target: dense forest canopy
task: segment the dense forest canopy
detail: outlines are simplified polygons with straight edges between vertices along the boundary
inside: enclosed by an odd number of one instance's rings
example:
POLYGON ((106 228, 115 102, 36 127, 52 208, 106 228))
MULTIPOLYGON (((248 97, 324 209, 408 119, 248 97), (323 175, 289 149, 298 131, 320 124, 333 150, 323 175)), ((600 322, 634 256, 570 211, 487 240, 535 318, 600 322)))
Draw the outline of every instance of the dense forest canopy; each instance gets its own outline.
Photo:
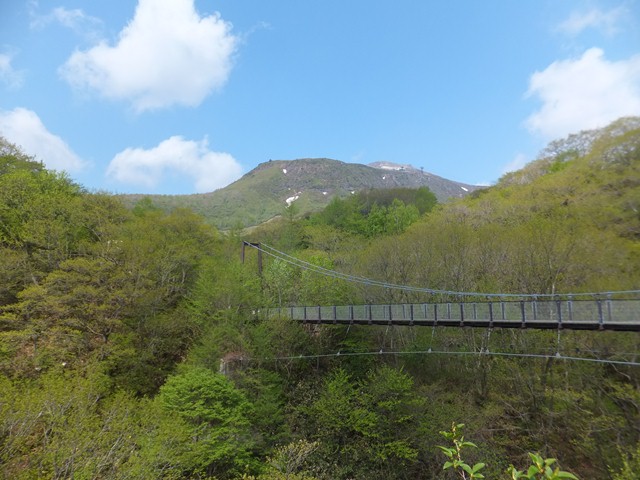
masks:
MULTIPOLYGON (((266 479, 463 478, 451 468, 443 469, 448 445, 459 422, 465 422, 464 435, 479 448, 465 448, 463 460, 471 466, 483 463, 484 478, 509 478, 509 464, 526 470, 536 458, 557 457, 562 468, 584 479, 634 479, 640 469, 640 369, 623 361, 636 359, 640 341, 636 333, 376 327, 304 326, 279 318, 264 319, 258 312, 266 306, 429 301, 423 295, 345 283, 266 257, 259 276, 256 255, 240 256, 242 241, 260 241, 323 268, 400 284, 459 291, 518 293, 568 293, 640 289, 640 119, 631 118, 551 144, 536 161, 460 201, 438 204, 428 188, 371 191, 332 201, 323 212, 301 217, 293 202, 280 219, 250 231, 219 232, 190 210, 163 211, 146 199, 127 209, 115 196, 88 192, 64 174, 50 171, 6 140, 0 139, 0 470, 4 478, 171 478, 266 479), (623 363, 569 362, 547 355, 543 358, 423 354, 429 348, 459 352, 485 351, 568 354, 623 363)), ((520 478, 571 478, 534 475, 520 478)))

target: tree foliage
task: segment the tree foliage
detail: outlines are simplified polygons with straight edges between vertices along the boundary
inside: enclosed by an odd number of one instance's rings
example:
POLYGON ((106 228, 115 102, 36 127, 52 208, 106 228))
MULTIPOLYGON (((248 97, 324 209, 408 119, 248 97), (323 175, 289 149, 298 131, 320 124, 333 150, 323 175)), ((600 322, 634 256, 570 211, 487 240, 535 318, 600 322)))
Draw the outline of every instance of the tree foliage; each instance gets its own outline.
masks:
POLYGON ((190 467, 191 473, 229 478, 239 474, 250 460, 250 452, 252 445, 249 416, 252 410, 245 396, 223 375, 201 368, 191 368, 185 372, 168 378, 165 384, 161 387, 158 400, 166 411, 176 414, 186 422, 190 429, 191 443, 189 447, 192 465, 190 467))
POLYGON ((349 233, 370 237, 402 233, 422 215, 431 211, 437 203, 434 195, 425 186, 417 189, 391 189, 363 191, 346 198, 335 197, 325 209, 312 217, 312 223, 332 226, 349 233))
POLYGON ((639 346, 634 333, 440 328, 299 324, 273 314, 275 306, 447 301, 451 298, 352 283, 322 273, 338 272, 392 283, 462 292, 553 294, 636 289, 640 281, 639 131, 637 119, 623 119, 600 131, 588 132, 551 144, 533 164, 462 200, 437 206, 427 189, 370 191, 333 201, 324 212, 302 219, 294 211, 260 229, 219 234, 190 210, 163 211, 146 198, 128 210, 112 195, 89 193, 63 174, 52 171, 0 138, 0 476, 8 478, 220 478, 321 480, 379 478, 555 478, 624 479, 637 477, 640 435, 640 374, 634 364, 567 361, 572 356, 615 361, 635 358, 639 346), (241 260, 242 240, 262 241, 299 260, 291 263, 265 254, 260 271, 253 249, 241 260), (462 417, 477 440, 475 449, 463 438, 456 423, 443 449, 440 433, 462 417), (541 357, 511 358, 524 351, 541 357))

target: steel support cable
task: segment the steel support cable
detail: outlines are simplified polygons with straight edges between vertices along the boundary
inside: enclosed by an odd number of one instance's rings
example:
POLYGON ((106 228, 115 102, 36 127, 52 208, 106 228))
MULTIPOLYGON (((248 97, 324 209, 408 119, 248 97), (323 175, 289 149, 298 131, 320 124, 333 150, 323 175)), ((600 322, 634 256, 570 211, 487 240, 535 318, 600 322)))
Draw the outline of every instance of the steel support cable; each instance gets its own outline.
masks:
POLYGON ((281 252, 275 253, 253 246, 258 250, 267 255, 300 268, 330 277, 352 282, 359 283, 371 286, 376 286, 386 288, 390 288, 423 293, 427 290, 416 287, 398 285, 346 274, 325 268, 296 258, 281 252))
MULTIPOLYGON (((388 288, 393 288, 416 292, 427 293, 448 294, 452 295, 456 294, 463 295, 467 294, 459 292, 429 289, 411 286, 394 284, 357 276, 346 274, 325 268, 297 258, 287 254, 265 244, 260 244, 276 253, 276 254, 267 251, 259 247, 255 246, 253 247, 259 250, 274 257, 299 267, 314 271, 318 273, 324 273, 333 277, 366 284, 388 288)), ((478 294, 484 296, 493 295, 506 296, 498 294, 478 294)))
POLYGON ((248 244, 254 248, 268 255, 299 267, 329 276, 363 284, 420 293, 424 293, 455 296, 460 297, 506 298, 531 298, 529 299, 568 297, 572 298, 579 297, 587 297, 606 298, 613 295, 629 295, 640 294, 640 290, 630 290, 595 292, 565 293, 559 294, 524 294, 500 293, 462 292, 424 288, 390 283, 353 275, 346 274, 325 268, 297 258, 280 251, 266 244, 259 246, 248 244), (273 251, 272 252, 266 251, 263 247, 273 251))
MULTIPOLYGON (((272 247, 268 247, 266 244, 262 244, 277 253, 270 252, 257 246, 250 245, 254 248, 262 252, 275 258, 298 267, 328 276, 371 286, 378 286, 380 287, 421 293, 463 295, 458 292, 429 289, 404 285, 400 285, 352 275, 346 274, 325 268, 297 258, 280 251, 272 247)), ((486 297, 488 294, 478 294, 486 297)))
POLYGON ((418 291, 422 291, 425 289, 418 289, 418 287, 414 287, 390 284, 389 283, 343 273, 310 263, 287 254, 265 244, 260 244, 274 251, 270 252, 257 246, 252 246, 266 254, 296 266, 332 277, 365 284, 390 288, 412 289, 418 291))
MULTIPOLYGON (((266 254, 301 268, 309 270, 332 277, 374 286, 397 289, 414 292, 458 296, 509 297, 521 297, 524 295, 514 294, 498 294, 470 293, 432 289, 403 285, 389 283, 363 277, 346 274, 325 268, 297 258, 287 254, 265 244, 260 244, 277 253, 269 252, 257 246, 252 246, 266 254)), ((533 297, 542 296, 544 295, 529 295, 533 297)))
POLYGON ((640 362, 634 362, 630 361, 568 356, 557 354, 552 355, 544 354, 521 353, 484 351, 457 351, 435 350, 430 349, 425 351, 390 351, 350 352, 345 353, 341 352, 333 353, 309 355, 294 355, 278 357, 266 357, 262 358, 248 357, 240 359, 240 361, 261 362, 292 360, 307 360, 314 359, 382 355, 457 355, 492 356, 518 358, 553 359, 571 361, 580 361, 594 363, 620 365, 637 367, 640 366, 640 362))
MULTIPOLYGON (((253 247, 265 254, 294 266, 330 277, 355 282, 356 280, 352 276, 328 269, 302 261, 298 259, 292 260, 285 258, 279 255, 257 247, 253 247)), ((380 282, 372 281, 370 282, 359 282, 362 283, 366 283, 370 285, 385 286, 380 282)))

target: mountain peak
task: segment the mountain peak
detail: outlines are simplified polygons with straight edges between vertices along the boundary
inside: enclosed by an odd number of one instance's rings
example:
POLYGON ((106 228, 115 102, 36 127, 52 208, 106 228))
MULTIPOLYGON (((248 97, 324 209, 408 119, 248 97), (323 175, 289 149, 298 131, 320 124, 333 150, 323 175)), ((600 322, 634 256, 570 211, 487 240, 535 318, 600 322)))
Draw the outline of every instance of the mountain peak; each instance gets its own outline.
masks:
POLYGON ((384 161, 379 161, 377 162, 369 163, 368 166, 379 169, 383 170, 396 171, 412 171, 416 172, 419 170, 411 165, 407 164, 400 164, 392 162, 384 161))
POLYGON ((293 160, 272 159, 261 163, 238 180, 227 187, 206 194, 165 198, 152 197, 155 203, 166 208, 170 204, 188 205, 220 228, 225 229, 239 225, 244 227, 257 225, 283 213, 285 208, 295 203, 301 213, 321 210, 335 197, 344 197, 367 189, 411 188, 428 187, 440 202, 465 196, 481 187, 460 183, 418 170, 409 165, 400 165, 389 162, 377 162, 371 165, 366 165, 325 158, 302 158, 293 160))

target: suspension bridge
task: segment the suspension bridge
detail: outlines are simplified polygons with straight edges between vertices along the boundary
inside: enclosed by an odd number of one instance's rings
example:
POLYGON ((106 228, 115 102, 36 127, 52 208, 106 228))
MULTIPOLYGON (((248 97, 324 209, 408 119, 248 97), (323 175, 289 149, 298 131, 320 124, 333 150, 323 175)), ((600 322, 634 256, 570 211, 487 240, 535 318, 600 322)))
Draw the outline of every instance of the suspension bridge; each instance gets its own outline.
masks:
POLYGON ((258 266, 262 269, 262 253, 296 267, 334 278, 366 285, 415 293, 422 293, 438 298, 455 299, 441 302, 394 304, 292 306, 256 310, 256 314, 268 317, 276 315, 305 323, 363 325, 388 325, 461 327, 550 329, 640 331, 640 290, 560 294, 515 294, 448 291, 389 283, 334 271, 291 256, 265 244, 243 242, 243 260, 246 246, 258 250, 258 266))

